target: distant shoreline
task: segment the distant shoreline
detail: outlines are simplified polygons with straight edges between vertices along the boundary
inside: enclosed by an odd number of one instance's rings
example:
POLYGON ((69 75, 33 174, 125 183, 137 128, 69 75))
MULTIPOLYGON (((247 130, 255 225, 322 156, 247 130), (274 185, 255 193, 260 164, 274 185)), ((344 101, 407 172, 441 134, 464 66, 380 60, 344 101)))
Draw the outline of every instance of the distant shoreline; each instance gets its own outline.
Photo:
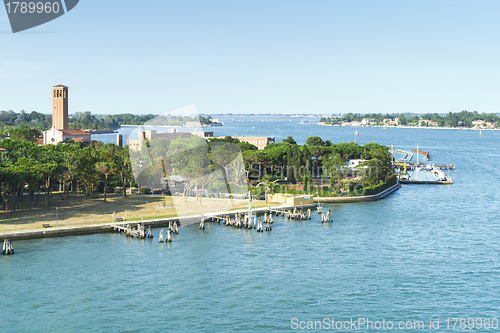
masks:
POLYGON ((314 125, 322 126, 326 126, 352 128, 385 128, 383 129, 392 128, 413 129, 432 129, 437 130, 441 129, 448 130, 464 130, 485 131, 499 131, 500 129, 489 129, 473 128, 469 128, 447 127, 432 127, 404 126, 342 126, 337 124, 331 125, 333 124, 316 124, 314 125))

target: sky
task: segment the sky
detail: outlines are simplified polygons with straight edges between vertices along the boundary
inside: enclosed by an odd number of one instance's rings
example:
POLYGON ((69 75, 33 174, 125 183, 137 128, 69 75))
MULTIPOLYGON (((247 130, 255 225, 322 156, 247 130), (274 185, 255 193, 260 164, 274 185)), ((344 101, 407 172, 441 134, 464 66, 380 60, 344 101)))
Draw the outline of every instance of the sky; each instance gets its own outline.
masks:
POLYGON ((52 21, 24 32, 12 33, 5 10, 0 7, 0 110, 51 112, 51 87, 60 84, 68 85, 70 113, 88 111, 98 114, 159 114, 194 103, 201 114, 228 113, 397 113, 401 112, 442 113, 475 110, 482 112, 500 112, 500 1, 422 0, 417 1, 355 0, 251 0, 226 1, 196 0, 113 1, 82 0, 73 10, 52 21))

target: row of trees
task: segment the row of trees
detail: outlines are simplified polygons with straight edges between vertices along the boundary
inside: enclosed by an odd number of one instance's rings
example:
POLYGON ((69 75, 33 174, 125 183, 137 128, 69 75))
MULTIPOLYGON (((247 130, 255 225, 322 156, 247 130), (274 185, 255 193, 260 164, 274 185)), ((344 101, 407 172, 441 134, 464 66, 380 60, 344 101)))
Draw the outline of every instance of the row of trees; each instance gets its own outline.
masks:
POLYGON ((361 146, 353 142, 334 144, 329 141, 324 141, 317 136, 307 138, 305 145, 298 145, 292 137, 285 138, 282 143, 269 144, 264 150, 248 150, 243 152, 245 163, 250 172, 249 176, 255 178, 256 181, 268 180, 272 181, 281 178, 286 178, 288 183, 301 183, 305 186, 312 183, 313 178, 321 178, 328 179, 331 185, 345 177, 345 170, 347 161, 353 159, 360 159, 365 161, 362 165, 361 172, 369 170, 370 174, 364 174, 363 181, 367 186, 372 186, 384 181, 392 174, 391 169, 392 157, 386 146, 371 143, 361 146))
POLYGON ((320 119, 320 122, 324 122, 327 124, 339 124, 342 122, 361 121, 363 119, 368 119, 371 121, 375 122, 379 125, 383 124, 384 119, 388 119, 395 120, 397 117, 399 125, 417 125, 422 120, 429 120, 437 123, 438 127, 473 127, 472 122, 476 120, 483 120, 487 122, 496 123, 498 128, 500 125, 500 117, 493 113, 479 113, 476 111, 471 112, 471 111, 464 110, 463 112, 457 113, 450 112, 443 116, 437 113, 430 113, 418 115, 404 114, 357 114, 349 113, 341 117, 336 118, 324 117, 320 119))
POLYGON ((205 117, 201 115, 187 116, 163 115, 156 117, 148 122, 147 125, 166 126, 184 126, 188 122, 194 121, 199 122, 203 125, 208 125, 212 124, 212 118, 210 115, 205 117))
POLYGON ((286 179, 287 184, 301 184, 305 189, 313 185, 313 179, 326 179, 331 188, 339 189, 344 179, 347 160, 354 159, 366 160, 355 176, 363 178, 357 181, 372 187, 386 181, 391 172, 391 157, 387 147, 372 143, 361 146, 353 142, 335 144, 316 136, 308 138, 305 145, 298 145, 291 136, 281 142, 269 145, 260 151, 254 146, 230 137, 209 140, 196 136, 188 138, 179 137, 173 140, 165 139, 156 139, 146 144, 142 151, 129 151, 127 147, 119 147, 113 144, 92 143, 90 147, 85 148, 79 143, 73 143, 39 146, 29 138, 36 137, 36 130, 28 127, 19 127, 12 131, 17 134, 0 142, 0 193, 4 209, 14 211, 24 206, 23 200, 27 197, 30 210, 33 202, 37 205, 39 194, 45 193, 45 205, 49 207, 51 194, 55 185, 61 184, 66 196, 75 189, 82 190, 89 194, 98 188, 103 189, 105 202, 107 185, 123 186, 123 196, 127 186, 146 185, 152 188, 165 188, 164 174, 180 177, 184 197, 190 195, 193 189, 219 191, 244 193, 249 185, 286 179))
MULTIPOLYGON (((77 112, 69 117, 69 128, 74 129, 103 130, 113 130, 118 128, 122 125, 140 125, 156 116, 151 114, 145 115, 119 114, 113 115, 94 115, 89 111, 84 112, 77 112)), ((52 124, 52 115, 40 113, 35 111, 29 113, 23 110, 19 114, 11 110, 7 111, 0 111, 0 128, 4 133, 8 133, 10 129, 22 126, 28 126, 42 131, 51 128, 52 124)))
POLYGON ((89 111, 84 112, 78 112, 69 118, 69 128, 74 129, 101 130, 113 130, 117 129, 122 125, 141 125, 155 117, 156 116, 151 114, 145 115, 119 114, 115 115, 94 115, 89 111))
POLYGON ((24 191, 28 192, 28 203, 30 210, 32 203, 38 205, 38 198, 41 193, 45 193, 45 205, 49 207, 51 194, 55 184, 61 184, 66 195, 77 188, 91 194, 99 185, 104 185, 104 194, 109 180, 115 185, 123 185, 123 195, 127 195, 124 187, 132 185, 133 179, 129 156, 127 147, 121 148, 113 144, 94 144, 84 149, 80 143, 73 143, 39 146, 35 143, 27 141, 21 142, 10 139, 6 139, 0 142, 0 192, 4 209, 13 211, 23 207, 24 191))
POLYGON ((247 173, 241 152, 248 150, 256 150, 256 146, 228 137, 221 139, 215 138, 209 141, 197 136, 187 138, 179 137, 173 140, 164 138, 156 138, 147 142, 142 150, 129 152, 134 172, 138 185, 146 185, 151 188, 164 188, 166 184, 162 181, 164 174, 171 179, 169 191, 173 194, 182 193, 187 198, 193 190, 203 193, 207 191, 214 193, 244 193, 248 190, 247 185, 247 173), (175 182, 182 182, 182 186, 175 186, 175 182))
MULTIPOLYGON (((193 190, 215 192, 223 191, 244 193, 248 185, 277 181, 302 187, 306 190, 311 188, 314 182, 320 182, 338 190, 344 181, 349 182, 355 179, 359 184, 374 187, 383 183, 392 175, 391 167, 392 157, 386 146, 372 143, 361 146, 353 142, 334 144, 317 136, 308 138, 305 145, 299 145, 291 136, 279 143, 271 144, 261 151, 254 146, 231 137, 207 140, 194 136, 190 138, 179 137, 173 140, 163 138, 155 139, 147 143, 144 150, 131 152, 131 158, 137 183, 154 188, 165 186, 161 182, 164 164, 167 176, 173 175, 183 180, 183 194, 187 197, 193 190), (357 170, 346 165, 348 160, 359 159, 364 161, 357 170)), ((181 190, 170 188, 173 194, 181 190)))

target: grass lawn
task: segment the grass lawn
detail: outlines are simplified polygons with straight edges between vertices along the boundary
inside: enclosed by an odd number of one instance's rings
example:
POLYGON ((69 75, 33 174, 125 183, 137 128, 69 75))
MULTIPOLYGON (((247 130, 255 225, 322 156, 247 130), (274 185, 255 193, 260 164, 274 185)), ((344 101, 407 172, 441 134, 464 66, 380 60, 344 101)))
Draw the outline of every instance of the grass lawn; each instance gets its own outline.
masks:
MULTIPOLYGON (((211 212, 234 210, 248 207, 248 200, 215 199, 203 198, 201 202, 195 198, 188 198, 186 203, 182 197, 175 197, 143 195, 128 195, 124 198, 121 193, 108 194, 105 204, 101 193, 98 199, 94 199, 81 195, 66 197, 62 201, 60 194, 54 193, 51 198, 50 207, 46 208, 44 197, 40 196, 38 206, 29 210, 26 198, 23 203, 23 209, 12 213, 4 211, 0 212, 0 233, 44 229, 43 224, 48 224, 52 227, 73 227, 109 223, 114 222, 112 215, 115 211, 115 217, 123 218, 127 221, 140 221, 142 217, 145 220, 194 215, 211 212)), ((253 201, 252 208, 279 205, 275 203, 267 204, 263 201, 253 201)))

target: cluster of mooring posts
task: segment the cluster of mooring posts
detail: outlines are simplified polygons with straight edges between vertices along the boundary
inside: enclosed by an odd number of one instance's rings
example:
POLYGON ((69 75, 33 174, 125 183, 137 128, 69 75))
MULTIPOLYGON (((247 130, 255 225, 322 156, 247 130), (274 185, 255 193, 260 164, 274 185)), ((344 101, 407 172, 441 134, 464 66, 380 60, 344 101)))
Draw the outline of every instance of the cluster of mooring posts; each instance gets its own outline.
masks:
MULTIPOLYGON (((132 228, 131 223, 126 226, 118 225, 113 225, 113 228, 115 231, 122 232, 128 237, 135 237, 139 239, 152 238, 154 237, 150 225, 146 228, 143 223, 139 223, 136 228, 132 228)), ((178 234, 178 224, 170 222, 167 231, 166 241, 171 243, 173 234, 178 234)), ((159 242, 163 242, 164 238, 163 233, 163 229, 160 229, 159 242)))
POLYGON ((10 240, 9 239, 5 239, 3 244, 3 248, 2 253, 4 255, 10 255, 14 254, 14 250, 10 240))
POLYGON ((321 223, 329 223, 333 222, 333 219, 331 210, 328 210, 326 213, 326 214, 323 212, 321 212, 321 223))
MULTIPOLYGON (((311 220, 311 210, 309 207, 305 212, 303 208, 299 210, 295 206, 293 210, 282 208, 273 208, 269 207, 268 211, 264 212, 264 217, 259 219, 253 213, 251 207, 251 200, 249 200, 249 210, 244 213, 225 214, 205 216, 202 215, 199 225, 199 230, 205 230, 205 221, 210 220, 229 227, 249 229, 255 229, 257 232, 272 231, 272 226, 274 222, 273 217, 273 212, 277 216, 285 216, 289 219, 302 220, 311 220)), ((135 237, 139 239, 153 238, 153 234, 149 225, 147 231, 143 223, 139 223, 136 228, 132 228, 130 223, 125 226, 117 224, 112 225, 115 231, 122 232, 129 237, 135 237)), ((170 221, 165 234, 164 229, 160 229, 159 236, 159 243, 168 242, 172 242, 174 234, 178 234, 178 221, 170 221)), ((321 214, 321 223, 333 222, 332 214, 330 210, 325 213, 322 207, 318 206, 318 214, 321 214)))
MULTIPOLYGON (((221 224, 228 226, 237 228, 252 229, 256 229, 257 232, 270 231, 272 230, 273 219, 272 212, 264 213, 264 218, 257 220, 257 216, 253 216, 250 210, 250 212, 244 215, 239 213, 233 214, 214 216, 211 217, 212 220, 217 222, 217 224, 221 224)), ((204 229, 204 219, 203 217, 200 223, 200 229, 204 229)))
MULTIPOLYGON (((172 235, 174 234, 178 234, 178 226, 177 222, 173 222, 173 223, 170 221, 168 226, 166 236, 165 238, 165 242, 169 243, 172 242, 172 235)), ((164 239, 164 232, 162 228, 160 231, 159 239, 159 243, 163 243, 164 239)))
POLYGON ((310 220, 311 218, 311 209, 308 209, 305 213, 302 208, 299 212, 295 207, 293 211, 288 210, 286 215, 288 219, 306 220, 310 220))

